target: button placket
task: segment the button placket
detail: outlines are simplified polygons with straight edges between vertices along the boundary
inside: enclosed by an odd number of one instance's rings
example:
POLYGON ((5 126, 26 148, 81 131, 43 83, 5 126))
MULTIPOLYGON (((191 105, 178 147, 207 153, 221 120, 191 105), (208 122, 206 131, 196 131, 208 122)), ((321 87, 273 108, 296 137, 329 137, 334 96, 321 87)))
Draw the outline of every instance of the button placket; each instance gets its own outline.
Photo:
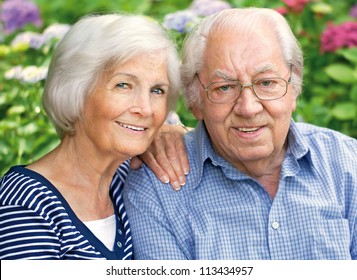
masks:
POLYGON ((275 222, 272 222, 271 227, 276 230, 280 227, 280 225, 277 221, 273 221, 275 222))

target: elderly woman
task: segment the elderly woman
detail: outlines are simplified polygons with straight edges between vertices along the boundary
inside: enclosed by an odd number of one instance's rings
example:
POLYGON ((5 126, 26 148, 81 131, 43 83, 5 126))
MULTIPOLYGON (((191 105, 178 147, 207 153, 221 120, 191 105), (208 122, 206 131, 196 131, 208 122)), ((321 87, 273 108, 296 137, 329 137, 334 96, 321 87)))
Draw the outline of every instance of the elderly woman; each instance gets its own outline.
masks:
POLYGON ((166 118, 168 109, 176 101, 179 84, 179 62, 175 46, 169 39, 163 29, 155 22, 140 16, 111 14, 107 15, 84 17, 76 23, 57 46, 50 66, 43 98, 44 107, 56 130, 61 139, 59 146, 35 162, 26 166, 13 166, 0 181, 0 214, 1 218, 0 241, 0 259, 132 259, 132 244, 128 221, 122 198, 123 182, 129 170, 128 158, 144 153, 152 141, 166 118))

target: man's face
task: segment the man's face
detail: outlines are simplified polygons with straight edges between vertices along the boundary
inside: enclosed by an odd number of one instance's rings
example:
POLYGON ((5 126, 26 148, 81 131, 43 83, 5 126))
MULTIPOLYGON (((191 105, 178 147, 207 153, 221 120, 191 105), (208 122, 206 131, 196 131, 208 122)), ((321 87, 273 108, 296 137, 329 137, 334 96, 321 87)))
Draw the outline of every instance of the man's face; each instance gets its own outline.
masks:
MULTIPOLYGON (((292 92, 291 84, 289 84, 286 95, 279 99, 268 101, 259 100, 254 94, 251 88, 247 87, 242 91, 237 101, 224 104, 214 104, 208 98, 202 86, 200 90, 202 98, 202 107, 193 107, 193 112, 197 118, 204 121, 216 152, 239 169, 244 172, 247 164, 270 162, 284 158, 286 147, 286 139, 292 114, 296 106, 296 97, 292 92)), ((223 76, 233 80, 237 80, 243 84, 249 84, 256 79, 274 77, 281 77, 288 81, 290 74, 290 69, 283 59, 281 49, 272 31, 265 27, 260 29, 242 33, 229 31, 208 37, 203 70, 198 74, 201 81, 206 87, 213 82, 225 81, 223 76)))

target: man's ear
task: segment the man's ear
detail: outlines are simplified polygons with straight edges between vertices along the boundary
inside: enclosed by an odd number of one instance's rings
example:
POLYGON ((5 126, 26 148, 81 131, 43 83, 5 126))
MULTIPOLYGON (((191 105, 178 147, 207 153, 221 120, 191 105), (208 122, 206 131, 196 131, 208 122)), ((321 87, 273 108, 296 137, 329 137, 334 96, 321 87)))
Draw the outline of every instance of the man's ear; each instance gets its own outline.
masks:
POLYGON ((201 120, 203 120, 202 111, 200 106, 198 105, 193 105, 190 110, 191 110, 192 114, 196 117, 196 119, 200 121, 201 120))

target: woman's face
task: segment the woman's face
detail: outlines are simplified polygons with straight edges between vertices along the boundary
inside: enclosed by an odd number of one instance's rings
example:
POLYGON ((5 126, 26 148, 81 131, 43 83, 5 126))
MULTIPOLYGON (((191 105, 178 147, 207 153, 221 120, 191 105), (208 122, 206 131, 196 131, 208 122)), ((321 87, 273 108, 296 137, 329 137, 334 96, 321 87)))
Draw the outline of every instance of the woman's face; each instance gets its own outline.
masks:
POLYGON ((167 66, 161 54, 142 55, 130 60, 123 64, 116 66, 113 71, 109 71, 105 73, 93 93, 88 96, 84 104, 84 111, 81 119, 77 124, 76 133, 82 140, 86 144, 88 149, 94 149, 94 153, 101 158, 104 156, 115 157, 125 160, 133 156, 143 153, 151 143, 156 133, 166 118, 167 110, 167 98, 169 87, 169 82, 167 72, 167 66))

